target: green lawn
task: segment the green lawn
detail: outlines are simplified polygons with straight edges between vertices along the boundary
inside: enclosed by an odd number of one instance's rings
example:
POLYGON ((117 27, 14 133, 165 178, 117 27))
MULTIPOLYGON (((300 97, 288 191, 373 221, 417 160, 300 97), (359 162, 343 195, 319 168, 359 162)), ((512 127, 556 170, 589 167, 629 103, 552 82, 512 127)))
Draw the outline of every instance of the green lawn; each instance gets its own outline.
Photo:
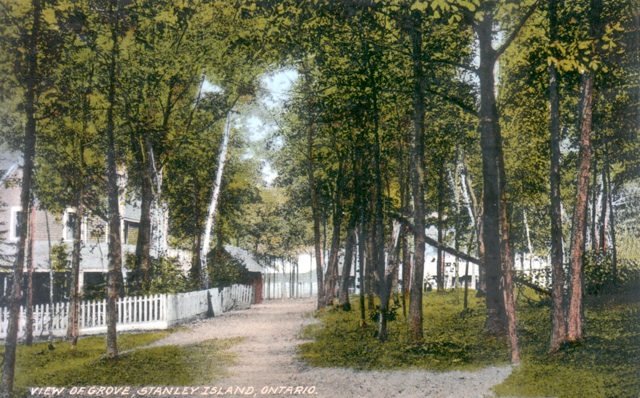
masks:
MULTIPOLYGON (((18 346, 16 369, 15 390, 18 395, 26 395, 27 387, 44 386, 84 386, 93 385, 116 386, 167 385, 181 386, 200 385, 211 383, 224 376, 226 367, 232 363, 234 357, 226 350, 240 339, 210 340, 198 344, 182 346, 169 346, 149 348, 140 348, 167 335, 168 331, 150 333, 132 334, 122 334, 118 336, 118 348, 122 352, 138 347, 138 349, 122 354, 115 360, 106 360, 103 356, 105 352, 105 337, 89 337, 80 339, 75 354, 70 351, 70 344, 63 342, 55 342, 51 350, 48 343, 39 343, 29 347, 22 345, 18 346)), ((0 354, 4 352, 4 347, 0 348, 0 354)))
MULTIPOLYGON (((586 303, 587 328, 584 343, 566 347, 552 358, 547 354, 550 331, 549 302, 541 299, 530 292, 519 293, 518 308, 518 323, 523 362, 503 384, 494 388, 498 394, 504 396, 609 397, 640 397, 640 295, 589 297, 586 303)), ((503 365, 509 362, 509 350, 506 342, 488 338, 481 332, 486 310, 482 299, 470 298, 470 310, 462 310, 462 291, 443 293, 428 292, 424 302, 424 322, 425 342, 419 345, 408 344, 408 331, 401 309, 397 309, 396 320, 389 323, 389 341, 383 344, 377 342, 374 322, 369 318, 365 326, 360 326, 357 296, 353 311, 346 312, 337 308, 321 311, 318 315, 322 323, 307 328, 302 336, 312 340, 302 345, 299 350, 300 357, 312 366, 335 366, 359 369, 420 369, 442 371, 457 369, 472 369, 492 365, 503 365)))
POLYGON ((494 388, 499 395, 510 396, 605 397, 640 397, 640 295, 587 297, 585 316, 587 324, 584 342, 578 345, 568 346, 552 357, 547 354, 550 331, 549 310, 547 306, 539 308, 521 305, 519 315, 520 336, 523 353, 523 362, 502 385, 494 388))

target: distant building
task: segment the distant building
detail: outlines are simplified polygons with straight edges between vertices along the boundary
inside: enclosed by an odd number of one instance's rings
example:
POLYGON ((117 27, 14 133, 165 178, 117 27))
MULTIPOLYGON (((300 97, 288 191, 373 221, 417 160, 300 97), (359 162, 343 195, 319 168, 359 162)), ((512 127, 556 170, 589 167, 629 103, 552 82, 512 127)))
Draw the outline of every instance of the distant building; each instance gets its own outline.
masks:
POLYGON ((266 271, 264 267, 258 263, 258 262, 247 250, 231 245, 225 245, 224 249, 228 254, 245 267, 248 273, 246 280, 242 281, 242 284, 254 286, 254 304, 260 304, 263 300, 263 276, 266 271))

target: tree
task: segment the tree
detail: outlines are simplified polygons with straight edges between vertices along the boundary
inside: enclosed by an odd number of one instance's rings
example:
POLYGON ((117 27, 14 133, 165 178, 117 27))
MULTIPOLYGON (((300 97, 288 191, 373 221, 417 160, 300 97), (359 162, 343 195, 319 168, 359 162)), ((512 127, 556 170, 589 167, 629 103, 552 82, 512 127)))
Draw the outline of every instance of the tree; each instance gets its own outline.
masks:
POLYGON ((216 9, 213 5, 205 3, 175 5, 175 2, 142 0, 133 3, 132 12, 139 16, 133 30, 134 42, 122 56, 125 62, 122 72, 122 84, 130 88, 123 91, 124 111, 133 163, 128 167, 129 191, 140 200, 140 220, 136 245, 135 269, 130 286, 135 290, 148 291, 150 256, 162 257, 166 251, 168 228, 166 201, 162 194, 165 166, 191 127, 194 113, 198 107, 199 97, 193 107, 193 96, 200 96, 204 77, 202 73, 211 62, 211 54, 215 47, 205 40, 200 40, 203 30, 211 28, 206 21, 216 9))
POLYGON ((104 162, 98 155, 101 151, 95 119, 96 103, 92 100, 96 84, 97 61, 91 56, 95 51, 95 40, 88 34, 93 28, 85 17, 89 12, 88 8, 78 5, 66 8, 64 4, 56 14, 56 23, 62 37, 67 57, 53 72, 51 78, 57 88, 66 86, 67 90, 57 90, 49 94, 48 101, 40 107, 52 119, 41 130, 36 162, 37 172, 36 194, 42 207, 50 211, 61 213, 71 206, 73 210, 67 222, 73 232, 73 241, 71 267, 71 287, 69 319, 67 337, 75 350, 79 334, 80 300, 80 270, 82 242, 82 227, 86 215, 90 214, 106 221, 105 203, 102 197, 104 190, 104 162))
MULTIPOLYGON (((29 8, 22 17, 18 4, 7 5, 3 12, 10 14, 4 16, 15 25, 7 30, 15 29, 19 32, 14 36, 5 36, 4 39, 25 50, 24 54, 20 53, 14 54, 18 67, 25 66, 24 74, 18 69, 13 72, 17 74, 17 79, 24 87, 24 98, 23 102, 25 123, 23 143, 23 164, 22 183, 20 199, 22 215, 30 215, 31 195, 37 129, 36 118, 38 96, 40 92, 39 82, 42 77, 39 62, 38 52, 43 28, 41 24, 43 5, 40 0, 31 0, 29 8)), ((19 237, 16 256, 12 272, 13 280, 9 310, 10 315, 6 341, 2 377, 2 396, 9 397, 13 395, 13 387, 22 290, 23 271, 27 237, 27 227, 26 216, 22 216, 19 225, 19 237)))
MULTIPOLYGON (((553 302, 552 329, 550 345, 550 352, 556 352, 567 337, 565 317, 564 291, 565 277, 563 255, 563 242, 560 185, 561 178, 560 173, 560 107, 558 73, 554 63, 550 63, 548 67, 549 81, 549 93, 550 113, 549 120, 550 172, 550 200, 551 206, 550 210, 551 228, 551 260, 553 291, 553 302)), ((549 40, 553 45, 558 39, 558 0, 549 0, 548 4, 549 34, 549 40)), ((557 52, 552 55, 557 56, 557 52)))
POLYGON ((227 153, 231 126, 231 117, 233 111, 229 111, 220 146, 220 151, 218 157, 218 164, 216 170, 216 176, 213 184, 211 197, 203 235, 203 241, 201 257, 203 263, 200 270, 201 274, 202 287, 206 290, 209 286, 209 276, 207 270, 207 258, 209 250, 210 238, 212 232, 214 228, 216 215, 222 180, 227 153))
MULTIPOLYGON (((583 304, 584 284, 583 263, 586 241, 586 228, 588 204, 588 193, 591 164, 592 142, 592 134, 594 87, 594 70, 585 70, 582 75, 580 90, 581 96, 579 114, 579 128, 580 134, 579 143, 578 166, 572 227, 571 233, 570 280, 569 304, 567 318, 567 340, 573 342, 581 340, 583 335, 583 304)), ((601 0, 594 0, 590 2, 589 26, 589 37, 595 42, 601 38, 603 29, 601 17, 601 13, 603 4, 601 0)))
MULTIPOLYGON (((431 5, 439 12, 454 13, 451 17, 451 21, 462 20, 474 29, 478 42, 479 67, 464 67, 476 73, 479 81, 478 117, 482 156, 483 196, 483 217, 482 224, 484 251, 484 269, 486 273, 487 293, 487 318, 485 328, 489 333, 500 334, 507 332, 510 341, 513 363, 519 362, 519 352, 517 344, 515 305, 511 272, 512 264, 506 191, 505 171, 502 138, 495 94, 494 68, 499 58, 516 38, 527 21, 536 9, 537 3, 515 6, 497 1, 455 2, 451 1, 431 5), (495 27, 501 22, 509 25, 507 21, 500 20, 507 8, 521 12, 510 30, 504 34, 504 39, 498 48, 493 47, 496 38, 495 27)), ((429 7, 429 3, 415 2, 411 8, 424 10, 429 7)))
POLYGON ((110 48, 106 49, 107 61, 104 66, 106 77, 105 89, 106 105, 106 117, 104 131, 107 138, 105 171, 107 182, 108 236, 108 253, 109 261, 107 285, 107 324, 106 357, 111 360, 118 355, 116 326, 118 317, 117 302, 122 287, 122 243, 120 233, 119 191, 119 177, 117 171, 116 136, 116 108, 118 104, 116 94, 116 87, 118 83, 118 62, 120 55, 121 36, 126 26, 123 5, 119 0, 110 0, 106 7, 104 15, 107 19, 106 30, 110 48))

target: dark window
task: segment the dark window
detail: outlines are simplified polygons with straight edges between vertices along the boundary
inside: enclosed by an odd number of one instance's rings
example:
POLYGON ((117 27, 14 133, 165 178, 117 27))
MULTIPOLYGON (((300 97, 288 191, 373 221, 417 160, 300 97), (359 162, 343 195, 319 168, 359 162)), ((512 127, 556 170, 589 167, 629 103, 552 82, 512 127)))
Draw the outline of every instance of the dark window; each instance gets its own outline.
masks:
POLYGON ((21 229, 22 225, 25 220, 24 212, 22 211, 16 211, 15 213, 14 234, 13 234, 16 239, 18 239, 21 235, 21 229))
POLYGON ((85 272, 83 276, 84 281, 83 288, 83 296, 85 300, 102 300, 106 298, 106 288, 107 274, 100 272, 85 272))
POLYGON ((77 213, 67 212, 66 231, 66 239, 69 240, 73 240, 74 238, 77 219, 77 213))
POLYGON ((124 228, 124 238, 125 244, 135 245, 138 239, 139 223, 129 221, 125 221, 124 228))

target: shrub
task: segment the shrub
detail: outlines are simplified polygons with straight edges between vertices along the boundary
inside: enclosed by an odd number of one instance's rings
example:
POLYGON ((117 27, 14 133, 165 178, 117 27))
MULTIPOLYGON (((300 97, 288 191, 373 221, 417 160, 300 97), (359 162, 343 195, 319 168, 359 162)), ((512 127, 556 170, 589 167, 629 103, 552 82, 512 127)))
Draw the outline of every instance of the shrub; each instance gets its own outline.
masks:
POLYGON ((212 286, 217 287, 223 287, 245 283, 249 277, 249 273, 244 264, 232 256, 221 246, 218 246, 210 252, 208 260, 209 268, 209 272, 211 276, 212 286))
POLYGON ((54 301, 64 301, 69 300, 70 294, 70 274, 71 265, 69 249, 65 243, 61 242, 51 246, 50 255, 51 253, 51 261, 54 279, 54 301))
POLYGON ((605 251, 592 251, 586 254, 584 263, 585 285, 585 292, 589 295, 594 295, 636 290, 640 287, 640 264, 630 260, 618 260, 614 271, 613 254, 611 250, 605 251))
POLYGON ((127 268, 131 270, 127 279, 128 291, 131 293, 154 294, 171 294, 184 292, 192 290, 192 286, 187 275, 183 272, 181 263, 176 259, 167 257, 154 258, 150 258, 149 285, 147 289, 143 290, 141 285, 142 275, 134 254, 128 253, 125 256, 125 263, 127 268))

